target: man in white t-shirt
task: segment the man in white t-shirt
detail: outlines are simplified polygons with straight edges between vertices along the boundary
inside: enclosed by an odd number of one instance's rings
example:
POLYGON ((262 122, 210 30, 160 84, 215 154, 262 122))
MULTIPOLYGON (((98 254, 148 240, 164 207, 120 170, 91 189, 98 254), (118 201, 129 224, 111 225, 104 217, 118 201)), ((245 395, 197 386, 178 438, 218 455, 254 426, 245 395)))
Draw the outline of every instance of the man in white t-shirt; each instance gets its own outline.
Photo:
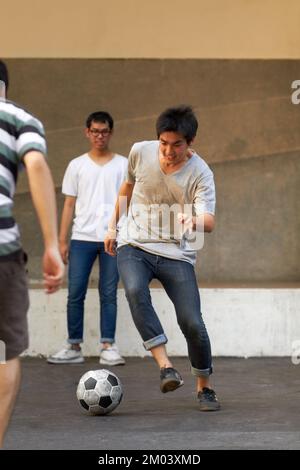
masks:
POLYGON ((120 187, 126 178, 127 166, 127 158, 110 151, 109 144, 113 131, 113 118, 106 112, 100 111, 91 114, 86 121, 86 136, 90 143, 91 147, 89 152, 72 160, 68 166, 63 180, 62 191, 65 196, 65 201, 62 215, 59 239, 61 256, 66 264, 69 260, 68 279, 68 300, 67 304, 68 346, 48 358, 48 362, 56 364, 67 363, 80 363, 84 361, 80 345, 83 341, 84 302, 87 290, 89 277, 95 260, 99 257, 99 266, 100 270, 98 287, 100 300, 100 363, 112 366, 125 364, 125 360, 121 356, 115 343, 115 335, 117 311, 117 286, 119 278, 116 259, 104 252, 104 238, 114 207, 120 187), (70 247, 67 239, 69 229, 75 210, 70 247))

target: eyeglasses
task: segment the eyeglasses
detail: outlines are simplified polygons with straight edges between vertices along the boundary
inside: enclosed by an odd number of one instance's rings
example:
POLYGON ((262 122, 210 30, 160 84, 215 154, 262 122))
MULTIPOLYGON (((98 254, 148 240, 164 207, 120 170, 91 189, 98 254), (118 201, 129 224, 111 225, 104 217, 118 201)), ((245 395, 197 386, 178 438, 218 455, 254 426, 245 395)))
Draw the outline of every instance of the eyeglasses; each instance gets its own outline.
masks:
POLYGON ((89 129, 89 131, 92 135, 96 137, 96 136, 100 136, 100 135, 104 137, 108 136, 111 132, 111 130, 106 128, 107 129, 101 129, 103 130, 93 128, 91 129, 89 129))

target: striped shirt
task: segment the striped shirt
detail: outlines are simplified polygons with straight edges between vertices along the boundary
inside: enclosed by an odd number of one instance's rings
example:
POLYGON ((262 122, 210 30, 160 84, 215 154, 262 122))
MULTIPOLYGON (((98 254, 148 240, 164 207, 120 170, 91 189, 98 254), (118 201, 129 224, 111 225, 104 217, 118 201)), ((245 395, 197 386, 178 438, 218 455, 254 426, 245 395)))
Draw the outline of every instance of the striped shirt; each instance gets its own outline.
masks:
POLYGON ((13 199, 15 192, 18 173, 23 163, 23 157, 30 151, 39 151, 46 156, 46 145, 43 126, 40 121, 14 103, 0 99, 0 257, 8 256, 21 248, 19 229, 12 215, 13 199))

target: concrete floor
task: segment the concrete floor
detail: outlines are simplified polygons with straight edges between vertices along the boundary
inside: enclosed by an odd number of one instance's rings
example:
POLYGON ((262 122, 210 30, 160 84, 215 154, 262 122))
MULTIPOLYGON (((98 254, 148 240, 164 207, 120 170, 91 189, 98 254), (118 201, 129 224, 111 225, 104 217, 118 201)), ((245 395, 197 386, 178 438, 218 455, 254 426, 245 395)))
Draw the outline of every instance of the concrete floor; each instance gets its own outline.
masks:
POLYGON ((174 365, 183 375, 186 384, 177 391, 163 395, 159 389, 159 373, 151 358, 127 358, 127 366, 110 369, 121 378, 124 389, 124 396, 120 406, 109 416, 88 416, 83 413, 77 402, 75 393, 78 381, 82 374, 88 370, 101 368, 96 358, 86 360, 85 364, 71 365, 48 365, 44 359, 24 358, 22 387, 5 442, 4 449, 93 449, 97 450, 152 449, 172 450, 205 449, 300 449, 300 367, 292 364, 290 358, 253 358, 249 359, 219 358, 214 359, 214 385, 222 405, 222 410, 214 413, 203 413, 198 410, 194 388, 194 379, 189 372, 189 364, 187 358, 173 358, 174 365))

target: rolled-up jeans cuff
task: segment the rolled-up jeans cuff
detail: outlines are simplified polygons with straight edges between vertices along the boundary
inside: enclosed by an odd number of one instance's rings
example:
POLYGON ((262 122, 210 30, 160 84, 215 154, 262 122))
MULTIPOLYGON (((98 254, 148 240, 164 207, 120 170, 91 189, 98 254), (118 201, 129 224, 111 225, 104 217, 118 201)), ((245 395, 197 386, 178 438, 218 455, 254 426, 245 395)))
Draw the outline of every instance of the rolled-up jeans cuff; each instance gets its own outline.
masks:
POLYGON ((115 342, 114 338, 105 337, 101 337, 100 342, 101 343, 108 343, 113 344, 115 342))
POLYGON ((199 377, 208 377, 212 374, 213 370, 213 368, 212 367, 207 369, 197 369, 192 366, 191 367, 191 371, 192 375, 199 377))
POLYGON ((150 350, 153 348, 163 344, 166 344, 168 340, 164 333, 162 334, 143 342, 144 347, 146 350, 150 350))
POLYGON ((83 341, 82 337, 81 339, 70 339, 70 338, 67 340, 69 344, 78 344, 83 342, 83 341))

